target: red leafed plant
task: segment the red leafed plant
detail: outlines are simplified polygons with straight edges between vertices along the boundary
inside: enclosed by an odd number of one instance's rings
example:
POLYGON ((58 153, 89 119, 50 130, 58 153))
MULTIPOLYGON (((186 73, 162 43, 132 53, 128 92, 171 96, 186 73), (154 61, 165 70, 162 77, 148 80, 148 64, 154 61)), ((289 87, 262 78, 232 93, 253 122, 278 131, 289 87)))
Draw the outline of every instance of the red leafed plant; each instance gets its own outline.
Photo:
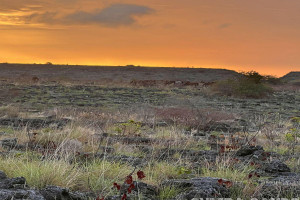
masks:
POLYGON ((218 182, 219 184, 224 186, 228 188, 232 187, 233 186, 233 182, 229 181, 224 181, 223 179, 219 179, 218 182))
POLYGON ((225 146, 221 145, 220 148, 219 154, 220 152, 220 154, 225 153, 225 146))
POLYGON ((221 186, 223 184, 223 180, 221 179, 219 179, 218 182, 221 186))
MULTIPOLYGON (((135 184, 133 180, 133 175, 136 169, 136 167, 126 178, 122 186, 116 183, 113 184, 113 188, 114 186, 120 193, 121 200, 125 200, 127 199, 127 195, 130 194, 135 187, 135 184), (124 188, 124 190, 122 189, 121 191, 121 188, 124 188)), ((146 177, 143 171, 139 170, 137 173, 137 178, 141 180, 146 177)), ((102 200, 101 198, 100 200, 102 200)))
POLYGON ((122 200, 126 200, 127 196, 127 195, 128 194, 124 193, 121 199, 122 200))
POLYGON ((132 175, 131 175, 127 176, 125 183, 126 182, 128 184, 132 184, 133 182, 133 180, 132 175))
POLYGON ((141 179, 145 178, 145 176, 144 172, 139 170, 137 173, 138 178, 141 179))
POLYGON ((136 188, 135 187, 134 183, 132 183, 127 190, 128 193, 130 194, 132 190, 132 189, 136 188))
POLYGON ((250 174, 248 176, 249 179, 253 177, 252 176, 254 175, 250 174))
POLYGON ((261 178, 260 177, 260 175, 256 172, 254 173, 250 173, 248 176, 249 180, 250 179, 253 177, 261 178))
POLYGON ((232 187, 233 183, 234 182, 229 181, 225 181, 224 183, 227 188, 228 188, 232 187))
POLYGON ((116 183, 113 183, 114 187, 118 189, 116 190, 120 190, 121 188, 121 186, 116 183))

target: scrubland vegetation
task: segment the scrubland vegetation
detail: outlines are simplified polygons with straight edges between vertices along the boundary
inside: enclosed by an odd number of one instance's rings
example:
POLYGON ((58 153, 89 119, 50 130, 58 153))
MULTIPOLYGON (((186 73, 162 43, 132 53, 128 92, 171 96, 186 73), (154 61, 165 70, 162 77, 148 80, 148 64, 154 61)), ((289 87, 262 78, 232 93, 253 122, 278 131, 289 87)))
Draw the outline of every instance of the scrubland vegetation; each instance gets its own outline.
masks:
POLYGON ((299 89, 289 90, 278 90, 277 86, 286 84, 273 77, 263 76, 254 71, 245 73, 234 79, 219 81, 207 87, 199 86, 185 86, 145 87, 126 85, 116 87, 63 84, 40 84, 38 80, 26 85, 2 83, 1 90, 9 92, 2 94, 0 112, 0 137, 1 145, 0 168, 9 178, 24 177, 30 188, 39 191, 50 191, 49 186, 56 186, 69 189, 67 199, 72 199, 72 195, 82 195, 76 199, 188 199, 204 197, 229 197, 233 198, 268 197, 300 197, 300 189, 291 177, 300 177, 300 112, 299 107, 300 99, 299 89), (281 181, 286 185, 275 184, 281 181))

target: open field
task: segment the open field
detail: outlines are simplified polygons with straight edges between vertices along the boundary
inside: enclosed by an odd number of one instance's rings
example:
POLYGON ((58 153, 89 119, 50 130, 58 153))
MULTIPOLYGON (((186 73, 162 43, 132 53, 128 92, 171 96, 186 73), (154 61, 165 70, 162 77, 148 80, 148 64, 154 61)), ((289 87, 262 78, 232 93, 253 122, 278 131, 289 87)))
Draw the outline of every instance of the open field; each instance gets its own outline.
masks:
POLYGON ((292 74, 290 83, 287 75, 284 83, 265 86, 273 89, 271 93, 260 98, 239 98, 235 96, 226 96, 216 92, 222 81, 241 77, 243 75, 227 70, 205 69, 121 67, 110 68, 106 67, 63 66, 41 65, 18 65, 0 64, 0 199, 61 199, 66 200, 111 199, 190 200, 194 198, 211 198, 220 197, 249 199, 253 198, 300 197, 300 108, 300 89, 297 83, 299 79, 298 73, 292 74))

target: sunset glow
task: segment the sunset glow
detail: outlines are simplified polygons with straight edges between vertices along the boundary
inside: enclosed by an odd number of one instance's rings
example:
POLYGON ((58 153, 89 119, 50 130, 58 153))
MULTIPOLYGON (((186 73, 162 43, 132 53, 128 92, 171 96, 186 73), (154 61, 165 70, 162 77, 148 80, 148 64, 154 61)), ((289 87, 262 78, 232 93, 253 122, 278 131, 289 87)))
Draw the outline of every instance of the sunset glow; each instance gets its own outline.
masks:
POLYGON ((300 71, 300 11, 300 0, 254 0, 250 1, 232 0, 168 0, 164 1, 158 0, 52 0, 0 0, 0 62, 19 63, 42 63, 49 62, 61 64, 104 65, 127 65, 131 64, 145 66, 226 68, 241 71, 255 70, 264 74, 270 74, 280 76, 292 71, 300 71))

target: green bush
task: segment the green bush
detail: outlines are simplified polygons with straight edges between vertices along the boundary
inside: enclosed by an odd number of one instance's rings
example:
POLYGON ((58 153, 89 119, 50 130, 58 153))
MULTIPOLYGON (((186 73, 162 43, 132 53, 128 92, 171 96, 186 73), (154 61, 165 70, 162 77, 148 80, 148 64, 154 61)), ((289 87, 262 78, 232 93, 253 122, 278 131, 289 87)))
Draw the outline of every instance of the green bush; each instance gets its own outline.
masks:
POLYGON ((272 93, 272 89, 261 81, 265 78, 261 75, 256 72, 252 71, 249 72, 245 73, 243 73, 244 76, 240 78, 236 79, 231 79, 217 82, 212 88, 213 91, 221 95, 238 97, 247 98, 262 98, 267 96, 272 93))
POLYGON ((236 96, 254 98, 262 98, 267 96, 272 93, 272 89, 266 85, 261 83, 258 83, 258 84, 252 81, 246 80, 240 80, 237 82, 237 86, 235 92, 236 96))
POLYGON ((264 76, 260 75, 258 72, 254 71, 248 71, 250 72, 245 72, 241 73, 243 74, 245 79, 248 81, 255 82, 253 83, 258 84, 262 82, 263 79, 264 81, 264 76))
POLYGON ((133 120, 129 120, 126 122, 118 124, 114 127, 114 132, 115 130, 118 134, 123 135, 132 135, 140 132, 141 128, 141 124, 140 122, 136 122, 133 120))

